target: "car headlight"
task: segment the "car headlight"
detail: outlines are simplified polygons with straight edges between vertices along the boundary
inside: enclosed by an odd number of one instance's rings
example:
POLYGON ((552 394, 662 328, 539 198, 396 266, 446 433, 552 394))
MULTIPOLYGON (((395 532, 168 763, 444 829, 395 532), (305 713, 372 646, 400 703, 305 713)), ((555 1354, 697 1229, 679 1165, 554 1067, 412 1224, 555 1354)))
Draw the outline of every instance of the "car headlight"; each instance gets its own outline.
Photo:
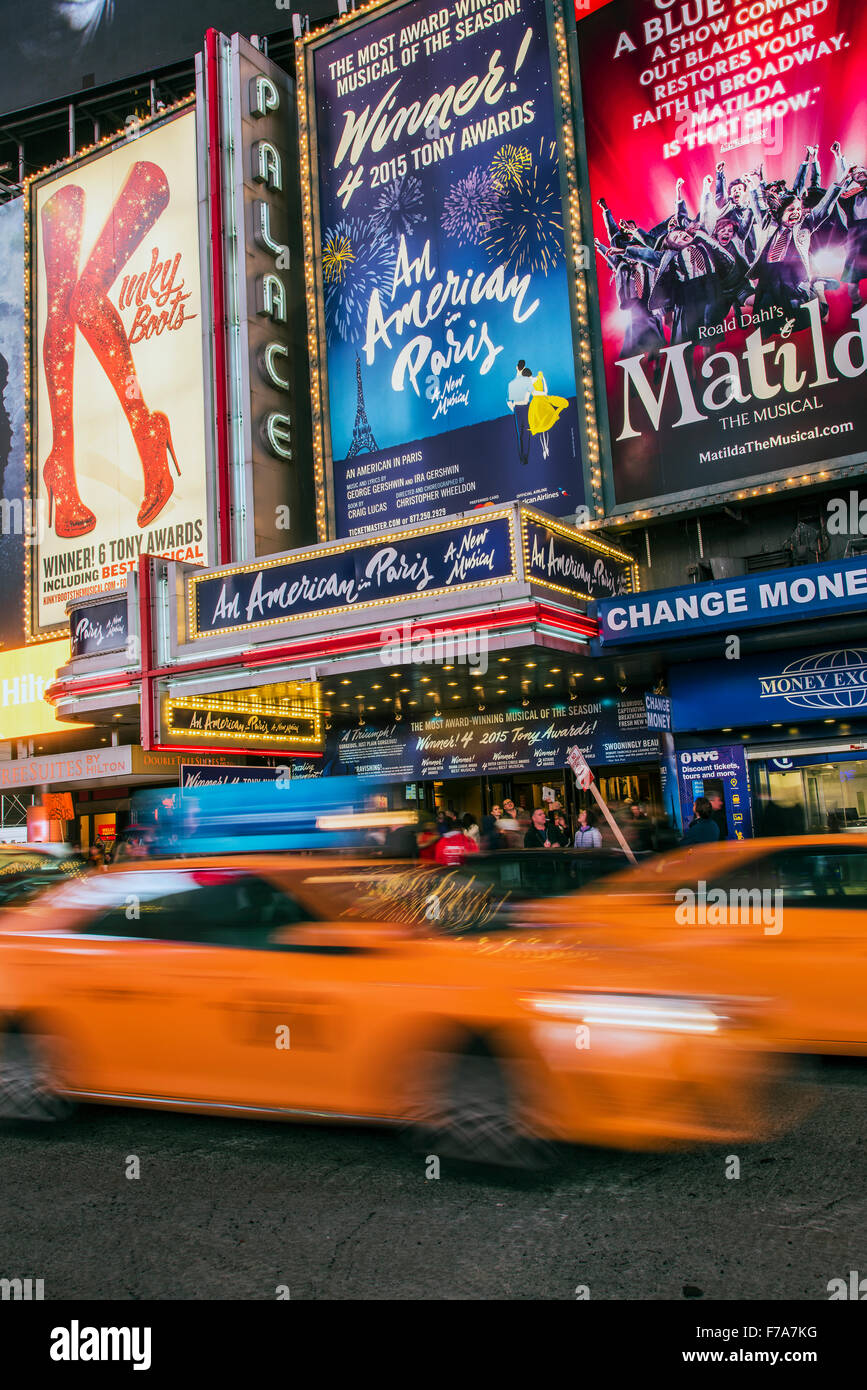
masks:
POLYGON ((603 994, 552 993, 527 996, 521 1002, 534 1012, 545 1016, 571 1020, 589 1025, 697 1034, 711 1034, 719 1031, 725 1022, 725 1017, 700 1001, 674 997, 603 994))

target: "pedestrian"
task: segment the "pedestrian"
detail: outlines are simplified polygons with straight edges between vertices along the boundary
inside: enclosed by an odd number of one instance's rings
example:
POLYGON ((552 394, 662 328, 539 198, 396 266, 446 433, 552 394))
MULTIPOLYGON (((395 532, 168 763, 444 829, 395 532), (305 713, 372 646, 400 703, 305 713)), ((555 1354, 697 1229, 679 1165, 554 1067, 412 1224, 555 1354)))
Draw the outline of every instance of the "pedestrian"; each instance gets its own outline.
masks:
POLYGON ((431 819, 427 819, 423 823, 418 832, 416 839, 419 859, 427 861, 434 861, 436 848, 440 837, 436 822, 431 819))
POLYGON ((384 854, 390 858, 414 858, 417 850, 416 835, 414 828, 408 824, 399 823, 391 825, 388 829, 384 844, 384 854))
POLYGON ((532 812, 531 824, 524 837, 524 847, 529 849, 546 848, 551 848, 551 842, 548 836, 546 821, 546 813, 541 807, 532 812))
POLYGON ((478 853, 478 846, 475 841, 466 834, 455 820, 440 836, 435 849, 434 857, 436 862, 448 865, 460 865, 468 854, 478 853))
POLYGON ((694 801, 694 816, 681 841, 682 846, 686 847, 694 845, 718 842, 720 837, 719 827, 713 818, 713 808, 709 798, 702 796, 694 801))
POLYGON ((102 840, 98 839, 90 847, 88 851, 88 862, 91 868, 95 870, 102 870, 105 866, 105 848, 102 840))
POLYGON ((571 836, 564 812, 556 809, 548 826, 548 837, 553 847, 569 848, 571 843, 571 836))
POLYGON ((502 815, 497 822, 497 828, 503 843, 502 847, 510 849, 522 847, 523 841, 523 834, 515 812, 514 802, 507 799, 503 802, 502 815))
MULTIPOLYGON (((497 820, 493 813, 482 816, 479 846, 481 850, 490 852, 505 848, 505 840, 498 827, 497 820)), ((493 809, 502 811, 498 807, 493 809)))
POLYGON ((480 829, 476 818, 472 813, 466 812, 462 819, 461 824, 465 834, 470 838, 474 840, 478 849, 480 842, 480 829))
POLYGON ((581 809, 578 818, 578 826, 574 840, 574 849, 600 849, 602 845, 602 836, 595 823, 595 817, 592 812, 586 809, 581 809))
POLYGON ((722 795, 717 791, 712 791, 708 797, 712 807, 712 818, 717 825, 720 833, 719 838, 723 840, 729 839, 729 831, 725 806, 722 795))
POLYGON ((653 847, 653 827, 644 804, 639 801, 632 801, 629 807, 629 813, 627 839, 634 852, 650 852, 653 847))

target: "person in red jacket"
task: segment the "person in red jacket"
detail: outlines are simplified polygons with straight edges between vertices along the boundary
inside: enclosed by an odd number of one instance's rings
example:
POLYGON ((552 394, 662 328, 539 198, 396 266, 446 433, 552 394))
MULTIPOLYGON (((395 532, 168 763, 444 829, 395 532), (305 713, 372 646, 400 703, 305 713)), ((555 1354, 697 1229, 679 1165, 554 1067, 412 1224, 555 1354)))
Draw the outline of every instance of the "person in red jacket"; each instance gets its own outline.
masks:
POLYGON ((449 827, 441 835, 437 844, 434 856, 436 861, 450 866, 461 864, 468 853, 478 853, 478 846, 472 838, 465 834, 458 823, 450 823, 449 827))

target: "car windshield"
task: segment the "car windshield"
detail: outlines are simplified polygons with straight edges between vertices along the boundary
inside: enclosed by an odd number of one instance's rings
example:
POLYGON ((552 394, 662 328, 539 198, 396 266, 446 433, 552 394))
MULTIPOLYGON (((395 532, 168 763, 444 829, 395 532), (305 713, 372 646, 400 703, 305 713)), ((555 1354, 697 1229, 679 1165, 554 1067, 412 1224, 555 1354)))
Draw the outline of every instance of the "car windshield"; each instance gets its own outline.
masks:
POLYGON ((464 865, 463 869, 408 864, 385 868, 377 866, 345 873, 311 870, 299 886, 305 897, 318 900, 321 913, 326 902, 328 914, 336 918, 397 923, 429 932, 456 933, 513 929, 516 924, 510 913, 511 892, 477 876, 464 865))
POLYGON ((41 888, 79 878, 87 871, 84 860, 78 855, 60 857, 34 852, 23 848, 19 851, 0 853, 0 902, 6 902, 41 888))
MULTIPOLYGON (((641 860, 637 865, 625 868, 607 877, 603 883, 587 885, 586 891, 591 894, 600 893, 607 896, 632 895, 670 895, 685 884, 702 880, 712 883, 729 875, 735 866, 732 849, 742 850, 742 842, 735 841, 709 848, 680 848, 641 860)), ((742 866, 745 861, 739 856, 737 865, 742 866)))

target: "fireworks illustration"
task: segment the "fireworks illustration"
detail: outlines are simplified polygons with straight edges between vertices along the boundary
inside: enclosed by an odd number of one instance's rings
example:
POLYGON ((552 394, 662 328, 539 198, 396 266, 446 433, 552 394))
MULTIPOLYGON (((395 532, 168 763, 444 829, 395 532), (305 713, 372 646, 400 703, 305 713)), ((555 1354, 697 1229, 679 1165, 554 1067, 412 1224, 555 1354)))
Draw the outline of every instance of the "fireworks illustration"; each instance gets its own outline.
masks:
POLYGON ((326 230, 323 244, 322 267, 325 284, 325 312, 327 341, 332 343, 338 340, 354 343, 365 331, 368 301, 375 288, 382 296, 390 295, 395 265, 395 254, 392 242, 384 232, 359 218, 349 218, 326 230))
POLYGON ((500 148, 491 161, 490 172, 491 180, 497 189, 504 191, 511 185, 521 185, 523 175, 528 171, 532 164, 532 156, 527 148, 507 144, 500 148))
POLYGON ((371 225, 394 238, 408 234, 419 223, 424 220, 422 190, 420 180, 410 175, 404 175, 393 180, 385 186, 377 201, 371 217, 371 225))
POLYGON ((343 279, 348 266, 355 260, 355 255, 347 235, 340 231, 329 230, 324 241, 321 259, 323 279, 326 285, 330 285, 343 279))
POLYGON ((482 242, 492 261, 503 264, 516 273, 541 271, 545 276, 558 265, 564 257, 563 218, 555 144, 543 141, 539 156, 523 171, 520 183, 513 182, 502 192, 498 208, 492 219, 490 230, 482 242))
POLYGON ((477 245, 483 242, 490 232, 493 219, 500 205, 500 194, 488 170, 477 166, 451 187, 444 201, 442 225, 447 236, 456 238, 458 245, 477 245))

